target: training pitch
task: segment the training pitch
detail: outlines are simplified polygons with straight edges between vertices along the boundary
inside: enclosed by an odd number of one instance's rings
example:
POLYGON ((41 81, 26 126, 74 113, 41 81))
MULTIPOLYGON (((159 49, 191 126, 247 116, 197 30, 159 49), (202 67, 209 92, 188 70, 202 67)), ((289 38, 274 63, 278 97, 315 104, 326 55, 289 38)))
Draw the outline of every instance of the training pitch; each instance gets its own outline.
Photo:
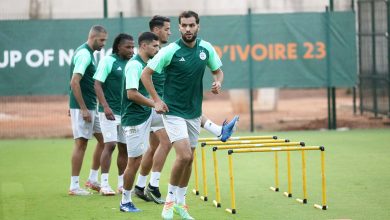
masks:
MULTIPOLYGON (((295 201, 302 193, 301 159, 300 152, 291 152, 292 198, 286 198, 282 193, 287 190, 287 176, 286 153, 280 152, 279 158, 279 181, 280 192, 274 192, 268 189, 274 184, 274 153, 251 153, 234 155, 234 177, 237 214, 233 215, 224 211, 230 204, 230 196, 227 151, 218 152, 218 160, 222 208, 216 208, 212 202, 215 197, 212 152, 211 148, 206 149, 206 161, 208 192, 210 199, 206 202, 190 192, 194 187, 194 174, 192 176, 187 194, 187 203, 190 208, 190 214, 197 220, 225 219, 390 219, 390 192, 388 188, 390 181, 390 129, 373 129, 369 130, 335 131, 260 132, 254 133, 236 133, 235 136, 256 135, 273 135, 293 141, 303 141, 308 145, 321 145, 326 147, 326 177, 328 210, 320 210, 313 208, 313 203, 321 203, 321 181, 320 156, 318 152, 306 152, 308 204, 301 204, 295 201)), ((0 140, 0 220, 23 219, 101 219, 160 219, 162 206, 146 202, 133 197, 133 202, 143 211, 139 213, 120 213, 119 208, 120 196, 104 197, 96 193, 87 197, 76 197, 67 195, 70 179, 70 158, 73 147, 73 139, 26 139, 22 140, 0 140)), ((164 168, 160 182, 161 193, 165 196, 169 174, 174 156, 174 151, 172 151, 164 168)), ((89 172, 94 141, 88 147, 80 177, 81 185, 85 182, 89 172)), ((115 150, 110 173, 110 185, 116 188, 117 180, 116 155, 115 150)), ((202 137, 207 137, 204 131, 202 137)), ((200 156, 200 146, 197 150, 200 156)), ((173 219, 180 219, 176 215, 173 219)))

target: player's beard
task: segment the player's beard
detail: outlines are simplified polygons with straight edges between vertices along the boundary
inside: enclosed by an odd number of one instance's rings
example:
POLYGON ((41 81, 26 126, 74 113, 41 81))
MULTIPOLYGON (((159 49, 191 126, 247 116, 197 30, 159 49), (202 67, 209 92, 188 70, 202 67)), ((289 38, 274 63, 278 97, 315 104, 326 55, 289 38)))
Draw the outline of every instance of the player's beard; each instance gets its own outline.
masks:
POLYGON ((93 44, 93 49, 97 51, 100 51, 103 47, 104 46, 99 46, 98 42, 97 41, 96 39, 93 44))
POLYGON ((197 37, 197 33, 196 31, 190 39, 186 38, 185 33, 183 34, 182 32, 182 37, 183 41, 185 41, 187 43, 191 43, 195 41, 197 37))

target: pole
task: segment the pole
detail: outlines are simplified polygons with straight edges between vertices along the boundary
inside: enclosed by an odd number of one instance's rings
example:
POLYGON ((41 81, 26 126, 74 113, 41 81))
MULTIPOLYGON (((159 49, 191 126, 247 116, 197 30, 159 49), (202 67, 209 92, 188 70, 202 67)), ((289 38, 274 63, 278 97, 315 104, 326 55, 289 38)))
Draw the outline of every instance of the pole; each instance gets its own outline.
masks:
POLYGON ((107 18, 108 16, 108 7, 107 0, 103 0, 103 4, 104 14, 104 18, 107 18))
MULTIPOLYGON (((252 58, 250 58, 248 59, 249 65, 249 91, 250 101, 249 99, 250 105, 250 131, 253 132, 254 132, 254 119, 253 100, 253 63, 252 58)), ((251 8, 248 8, 247 23, 247 28, 248 44, 251 45, 252 45, 252 15, 251 8)))

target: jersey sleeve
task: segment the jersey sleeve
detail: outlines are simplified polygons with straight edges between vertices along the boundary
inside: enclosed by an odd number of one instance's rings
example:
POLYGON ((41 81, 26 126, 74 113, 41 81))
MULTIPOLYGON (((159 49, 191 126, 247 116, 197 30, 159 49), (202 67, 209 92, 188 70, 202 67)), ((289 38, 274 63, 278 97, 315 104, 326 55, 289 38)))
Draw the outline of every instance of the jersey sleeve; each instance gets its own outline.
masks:
POLYGON ((104 83, 107 77, 111 72, 113 64, 115 60, 114 58, 110 56, 105 56, 99 63, 97 69, 93 77, 94 79, 104 83))
POLYGON ((87 49, 81 49, 75 54, 74 61, 74 65, 73 74, 76 73, 80 73, 78 74, 84 75, 85 71, 91 62, 92 62, 90 53, 89 52, 87 49))
POLYGON ((171 44, 163 48, 148 62, 147 67, 148 67, 153 70, 153 71, 161 74, 164 71, 162 71, 165 67, 169 65, 175 52, 180 48, 176 43, 171 43, 171 44))
POLYGON ((137 89, 138 91, 142 70, 143 70, 142 65, 142 64, 135 60, 134 60, 127 62, 125 69, 125 88, 126 90, 131 89, 137 89))
POLYGON ((214 48, 209 42, 203 41, 201 43, 202 47, 203 46, 208 50, 209 54, 209 56, 208 60, 207 65, 210 69, 212 71, 214 71, 218 69, 222 66, 222 63, 219 57, 214 48))

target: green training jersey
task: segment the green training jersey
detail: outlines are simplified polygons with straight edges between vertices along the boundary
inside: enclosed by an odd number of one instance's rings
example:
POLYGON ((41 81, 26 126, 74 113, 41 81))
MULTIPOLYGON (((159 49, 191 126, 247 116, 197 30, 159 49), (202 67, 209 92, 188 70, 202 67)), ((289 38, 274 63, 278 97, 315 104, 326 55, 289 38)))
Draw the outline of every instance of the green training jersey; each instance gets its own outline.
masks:
MULTIPOLYGON (((96 96, 94 88, 94 81, 93 76, 96 70, 95 60, 93 54, 93 50, 89 47, 87 43, 85 43, 78 48, 77 48, 73 57, 71 61, 71 67, 70 71, 71 79, 73 74, 81 74, 82 77, 80 81, 80 85, 82 96, 84 100, 86 107, 90 110, 95 110, 97 102, 96 100, 96 96)), ((72 109, 80 109, 80 107, 74 96, 72 89, 70 89, 69 96, 69 107, 72 109)))
POLYGON ((163 97, 164 101, 168 106, 169 110, 166 114, 178 116, 187 119, 199 118, 202 114, 203 86, 203 78, 206 66, 208 66, 212 72, 218 69, 223 65, 215 50, 210 43, 200 39, 196 39, 196 43, 194 47, 190 48, 185 45, 181 39, 161 49, 155 57, 149 61, 147 66, 157 73, 161 73, 164 69, 166 80, 165 78, 163 97))
POLYGON ((139 55, 135 55, 126 65, 125 70, 125 74, 123 90, 121 114, 122 118, 121 117, 121 122, 122 126, 133 126, 140 125, 148 119, 151 114, 151 108, 146 106, 140 105, 127 98, 127 90, 132 89, 137 89, 139 93, 146 97, 150 97, 148 93, 141 81, 141 74, 143 69, 145 68, 146 64, 139 55))
MULTIPOLYGON (((102 82, 102 86, 105 98, 108 104, 115 115, 121 115, 121 106, 122 90, 122 86, 124 75, 124 71, 126 64, 128 60, 122 59, 117 54, 113 54, 103 58, 99 63, 95 74, 93 78, 98 81, 102 82)), ((103 106, 99 104, 98 111, 100 112, 104 112, 103 106)))

